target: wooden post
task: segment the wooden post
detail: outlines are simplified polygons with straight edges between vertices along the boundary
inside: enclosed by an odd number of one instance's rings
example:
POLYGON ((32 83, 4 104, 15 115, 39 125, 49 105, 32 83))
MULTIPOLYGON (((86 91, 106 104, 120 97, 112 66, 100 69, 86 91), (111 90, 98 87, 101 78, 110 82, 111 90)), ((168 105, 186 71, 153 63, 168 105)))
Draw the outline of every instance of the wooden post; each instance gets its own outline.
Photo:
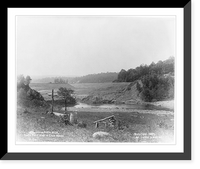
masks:
POLYGON ((98 128, 99 127, 99 123, 97 121, 95 124, 95 128, 98 128))
POLYGON ((54 100, 54 89, 52 89, 52 114, 53 112, 54 100))
POLYGON ((66 99, 65 97, 65 99, 65 114, 67 110, 66 99))
POLYGON ((77 112, 71 112, 70 115, 70 123, 72 124, 76 124, 77 122, 77 112))

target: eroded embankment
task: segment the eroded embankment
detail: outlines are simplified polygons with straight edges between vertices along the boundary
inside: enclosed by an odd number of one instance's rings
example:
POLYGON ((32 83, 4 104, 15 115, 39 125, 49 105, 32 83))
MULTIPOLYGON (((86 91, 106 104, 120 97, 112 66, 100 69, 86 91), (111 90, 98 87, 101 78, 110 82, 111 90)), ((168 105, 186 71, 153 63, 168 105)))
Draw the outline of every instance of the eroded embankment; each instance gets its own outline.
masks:
MULTIPOLYGON (((139 91, 137 89, 137 85, 136 87, 137 80, 136 82, 130 83, 124 83, 120 84, 118 83, 114 83, 109 86, 105 88, 100 88, 93 91, 87 96, 81 99, 81 102, 89 104, 117 104, 122 105, 120 104, 131 105, 136 105, 151 106, 155 106, 162 109, 166 109, 172 111, 174 110, 174 100, 160 101, 149 102, 145 102, 141 99, 139 91)), ((142 82, 137 82, 140 83, 142 82)))
POLYGON ((105 88, 100 88, 93 91, 86 97, 82 99, 82 102, 92 104, 132 104, 139 103, 143 101, 140 99, 138 89, 137 91, 135 83, 111 83, 110 86, 109 86, 105 88))

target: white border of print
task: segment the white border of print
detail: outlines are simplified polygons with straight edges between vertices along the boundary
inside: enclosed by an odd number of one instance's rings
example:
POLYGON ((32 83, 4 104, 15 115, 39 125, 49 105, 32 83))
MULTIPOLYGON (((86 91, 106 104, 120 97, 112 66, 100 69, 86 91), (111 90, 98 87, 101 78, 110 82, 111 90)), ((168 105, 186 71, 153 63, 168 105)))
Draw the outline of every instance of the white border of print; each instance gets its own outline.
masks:
POLYGON ((183 71, 183 9, 177 8, 136 8, 138 9, 127 8, 69 8, 8 8, 8 152, 76 152, 130 152, 134 153, 139 152, 184 152, 183 147, 183 120, 184 122, 183 115, 183 71), (136 144, 132 143, 126 144, 122 143, 116 144, 107 144, 99 143, 101 144, 83 143, 47 143, 47 142, 38 144, 32 143, 16 144, 15 140, 16 126, 16 85, 15 44, 15 19, 17 15, 53 15, 80 15, 78 16, 86 15, 100 15, 106 16, 110 15, 121 16, 127 16, 133 15, 148 16, 152 15, 159 16, 176 16, 176 57, 175 84, 175 136, 176 142, 173 144, 136 144))

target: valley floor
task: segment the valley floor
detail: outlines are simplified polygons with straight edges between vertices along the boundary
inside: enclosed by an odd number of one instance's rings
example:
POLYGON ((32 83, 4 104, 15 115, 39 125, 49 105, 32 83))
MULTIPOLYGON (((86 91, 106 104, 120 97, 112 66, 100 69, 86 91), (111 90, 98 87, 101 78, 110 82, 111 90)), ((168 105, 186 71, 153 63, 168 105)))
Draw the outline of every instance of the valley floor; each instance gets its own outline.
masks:
POLYGON ((157 114, 151 113, 144 113, 136 111, 128 112, 109 112, 79 111, 77 116, 78 118, 78 122, 83 122, 87 125, 86 128, 82 128, 77 125, 66 125, 60 121, 60 117, 55 115, 47 114, 44 109, 40 108, 30 108, 25 110, 24 108, 18 107, 17 114, 17 142, 120 142, 143 143, 157 143, 174 142, 174 115, 171 113, 161 113, 157 112, 157 114), (100 124, 99 128, 95 128, 94 121, 104 118, 111 115, 114 115, 119 123, 121 124, 114 127, 106 127, 102 124, 100 124), (99 131, 104 131, 109 133, 111 137, 96 139, 98 138, 93 138, 93 134, 99 131))
MULTIPOLYGON (((142 143, 170 143, 174 142, 174 116, 173 105, 174 101, 166 101, 150 103, 144 103, 139 98, 134 85, 130 86, 130 83, 107 83, 103 84, 73 84, 73 88, 75 92, 75 97, 81 102, 85 97, 92 96, 86 101, 93 102, 95 98, 100 98, 103 100, 112 100, 116 106, 113 108, 81 107, 72 107, 68 108, 68 113, 75 111, 77 112, 78 123, 83 123, 87 125, 83 128, 76 124, 72 125, 67 125, 60 120, 62 119, 58 116, 46 113, 48 110, 41 107, 29 108, 23 108, 18 105, 17 112, 17 142, 92 142, 119 142, 142 143), (99 128, 95 128, 94 121, 104 118, 111 115, 114 115, 118 123, 113 127, 106 127, 102 124, 100 124, 99 128), (93 134, 99 131, 109 132, 110 136, 103 138, 94 138, 93 134), (130 103, 140 107, 141 105, 145 104, 148 108, 139 109, 141 108, 130 109, 126 107, 126 103, 130 103), (150 109, 151 105, 156 106, 156 108, 150 109)), ((50 93, 53 88, 55 91, 59 88, 59 84, 31 84, 30 87, 40 92, 46 100, 51 99, 50 93)), ((53 111, 60 113, 64 113, 63 107, 55 106, 53 111)), ((64 84, 61 87, 69 87, 72 85, 64 84)))

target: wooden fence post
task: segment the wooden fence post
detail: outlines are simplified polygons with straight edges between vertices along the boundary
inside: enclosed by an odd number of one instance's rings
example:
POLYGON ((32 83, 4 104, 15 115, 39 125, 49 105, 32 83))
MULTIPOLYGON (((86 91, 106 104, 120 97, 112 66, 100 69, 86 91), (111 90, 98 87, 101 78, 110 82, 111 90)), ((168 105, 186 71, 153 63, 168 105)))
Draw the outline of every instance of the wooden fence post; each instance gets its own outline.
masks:
POLYGON ((99 123, 97 121, 95 124, 95 128, 98 128, 99 127, 99 123))
POLYGON ((65 100, 65 114, 67 112, 67 108, 66 97, 65 100))
POLYGON ((53 112, 54 100, 54 89, 52 89, 52 114, 53 112))

